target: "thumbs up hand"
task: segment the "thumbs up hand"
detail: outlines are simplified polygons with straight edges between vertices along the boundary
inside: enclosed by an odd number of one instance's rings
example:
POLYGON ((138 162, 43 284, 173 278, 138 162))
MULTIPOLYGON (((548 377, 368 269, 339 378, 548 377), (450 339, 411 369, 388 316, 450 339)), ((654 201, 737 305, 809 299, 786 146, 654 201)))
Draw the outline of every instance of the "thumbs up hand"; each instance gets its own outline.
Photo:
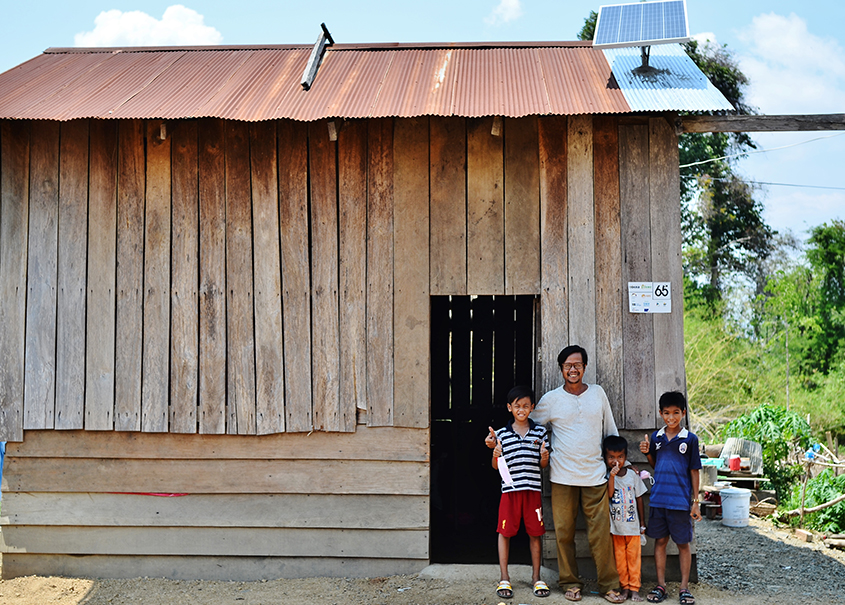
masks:
POLYGON ((489 433, 485 439, 485 443, 488 448, 492 449, 496 447, 497 439, 495 430, 491 427, 488 427, 489 433))
POLYGON ((648 453, 650 448, 649 436, 650 435, 646 434, 645 435, 644 441, 640 441, 639 448, 641 452, 646 454, 648 453))
POLYGON ((540 453, 540 457, 541 463, 546 463, 549 459, 549 454, 550 456, 548 449, 547 450, 544 440, 542 443, 541 441, 540 453))
POLYGON ((496 458, 500 457, 502 454, 502 444, 501 440, 497 440, 497 444, 495 448, 493 453, 493 457, 496 458))

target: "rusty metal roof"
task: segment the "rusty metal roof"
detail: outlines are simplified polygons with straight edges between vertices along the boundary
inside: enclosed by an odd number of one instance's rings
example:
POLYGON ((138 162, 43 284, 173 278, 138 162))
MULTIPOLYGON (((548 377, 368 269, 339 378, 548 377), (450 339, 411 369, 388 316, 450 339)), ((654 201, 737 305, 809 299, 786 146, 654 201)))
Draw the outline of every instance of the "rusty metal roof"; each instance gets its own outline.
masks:
MULTIPOLYGON (((279 46, 53 49, 0 75, 0 118, 68 120, 78 118, 108 118, 163 119, 209 117, 248 121, 287 118, 306 122, 324 118, 411 117, 425 115, 478 117, 485 116, 564 115, 631 112, 634 108, 616 82, 604 53, 585 43, 541 43, 415 44, 334 45, 328 48, 311 89, 305 92, 299 83, 311 51, 311 46, 279 46)), ((684 109, 683 103, 663 110, 684 109)), ((671 101, 683 92, 666 97, 671 101)))

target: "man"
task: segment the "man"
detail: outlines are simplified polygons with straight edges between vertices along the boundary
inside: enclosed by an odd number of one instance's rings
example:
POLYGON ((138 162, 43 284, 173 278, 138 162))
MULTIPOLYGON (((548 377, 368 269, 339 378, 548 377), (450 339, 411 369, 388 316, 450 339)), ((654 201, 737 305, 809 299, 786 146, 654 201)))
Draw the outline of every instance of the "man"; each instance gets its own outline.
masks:
MULTIPOLYGON (((537 423, 551 425, 552 436, 551 471, 551 496, 560 574, 559 583, 568 601, 581 601, 583 584, 579 577, 575 555, 575 523, 579 508, 584 513, 590 547, 597 569, 599 589, 607 601, 618 604, 624 600, 618 589, 619 579, 615 564, 610 529, 609 502, 606 483, 606 468, 602 455, 602 443, 605 436, 618 434, 606 394, 599 385, 583 383, 583 378, 588 359, 586 350, 576 345, 570 345, 562 350, 557 359, 564 379, 563 385, 545 394, 538 403, 531 417, 537 423)), ((485 441, 489 448, 496 448, 495 434, 491 431, 485 441)))

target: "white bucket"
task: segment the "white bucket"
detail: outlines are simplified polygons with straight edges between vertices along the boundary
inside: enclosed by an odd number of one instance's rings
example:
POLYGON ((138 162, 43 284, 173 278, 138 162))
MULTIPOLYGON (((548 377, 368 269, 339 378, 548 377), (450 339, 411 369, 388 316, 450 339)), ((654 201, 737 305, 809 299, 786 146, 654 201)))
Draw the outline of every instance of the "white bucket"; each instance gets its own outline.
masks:
POLYGON ((731 527, 747 527, 749 520, 750 498, 751 494, 750 490, 741 488, 727 488, 720 491, 722 511, 722 524, 731 527))

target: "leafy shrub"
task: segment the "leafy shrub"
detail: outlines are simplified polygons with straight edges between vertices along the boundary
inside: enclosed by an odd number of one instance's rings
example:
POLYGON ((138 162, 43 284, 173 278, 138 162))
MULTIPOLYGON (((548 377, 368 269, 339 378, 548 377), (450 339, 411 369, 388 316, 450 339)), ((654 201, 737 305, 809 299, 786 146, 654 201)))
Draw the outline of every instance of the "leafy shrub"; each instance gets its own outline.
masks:
MULTIPOLYGON (((808 481, 804 506, 808 508, 823 504, 834 499, 845 492, 845 475, 834 476, 832 470, 828 468, 818 475, 808 481)), ((841 502, 833 506, 805 516, 805 527, 819 531, 833 533, 845 533, 845 502, 841 502)), ((801 503, 801 495, 802 485, 793 486, 791 496, 787 505, 789 509, 798 509, 801 503)), ((792 522, 797 523, 800 517, 793 517, 792 522)))
POLYGON ((735 437, 761 443, 764 473, 776 491, 779 500, 785 500, 790 492, 790 487, 802 473, 802 466, 788 463, 788 456, 793 447, 797 446, 804 450, 810 443, 810 427, 806 420, 797 414, 782 407, 764 404, 732 421, 724 428, 723 437, 735 437))

